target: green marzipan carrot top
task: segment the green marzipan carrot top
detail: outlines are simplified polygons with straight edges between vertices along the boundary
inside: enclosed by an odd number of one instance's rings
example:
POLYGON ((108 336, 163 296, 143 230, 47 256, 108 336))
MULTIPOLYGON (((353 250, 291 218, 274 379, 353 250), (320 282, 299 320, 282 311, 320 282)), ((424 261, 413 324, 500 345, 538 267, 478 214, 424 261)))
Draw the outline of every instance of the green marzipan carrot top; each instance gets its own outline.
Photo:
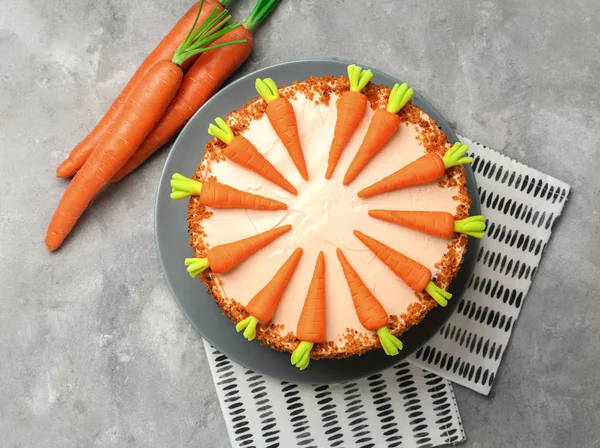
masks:
POLYGON ((348 76, 350 83, 350 91, 357 92, 361 92, 363 89, 372 78, 373 74, 371 70, 364 70, 359 66, 353 64, 347 67, 348 76))
POLYGON ((400 85, 396 83, 392 90, 388 101, 387 110, 392 113, 396 114, 405 106, 412 97, 414 93, 413 89, 408 87, 408 84, 404 83, 400 85))

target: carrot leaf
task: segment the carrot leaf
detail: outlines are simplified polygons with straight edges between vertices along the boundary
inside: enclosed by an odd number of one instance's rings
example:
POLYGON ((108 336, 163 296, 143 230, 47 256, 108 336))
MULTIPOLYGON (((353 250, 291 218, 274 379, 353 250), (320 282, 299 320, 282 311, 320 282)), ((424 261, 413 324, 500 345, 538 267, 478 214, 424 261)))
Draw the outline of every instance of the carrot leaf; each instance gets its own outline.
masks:
POLYGON ((483 238, 485 234, 486 224, 485 220, 485 216, 478 215, 466 218, 462 220, 455 221, 454 226, 454 231, 459 233, 463 233, 476 238, 483 238))
POLYGON ((198 275, 209 267, 208 258, 185 258, 185 264, 187 267, 187 271, 193 279, 198 276, 198 275))
POLYGON ((348 72, 348 77, 350 81, 350 90, 354 92, 361 92, 362 90, 370 80, 373 76, 372 70, 364 70, 360 67, 353 64, 348 66, 347 70, 348 72))
POLYGON ((473 157, 464 157, 469 148, 465 145, 459 142, 456 142, 451 149, 450 148, 443 157, 443 161, 446 168, 448 168, 459 165, 469 164, 473 162, 473 157))
POLYGON ((256 334, 256 327, 258 323, 258 319, 253 316, 249 316, 237 324, 236 325, 236 331, 239 332, 244 330, 243 336, 249 341, 251 341, 255 338, 256 334))
POLYGON ((260 95, 268 104, 281 97, 278 90, 276 83, 270 78, 261 79, 257 77, 255 84, 256 89, 260 95))
POLYGON ((171 199, 177 200, 194 195, 200 195, 202 188, 202 183, 198 181, 188 178, 178 173, 174 173, 170 182, 172 188, 172 192, 170 195, 171 199))
POLYGON ((279 4, 280 0, 259 0, 256 4, 247 18, 243 21, 242 26, 248 30, 252 31, 261 24, 264 19, 270 14, 275 7, 279 4))
POLYGON ((403 347, 402 342, 398 338, 391 334, 387 326, 383 326, 377 330, 377 334, 385 353, 389 356, 394 356, 398 354, 400 349, 401 351, 403 347))
POLYGON ((390 95, 388 102, 387 110, 392 113, 398 113, 408 102, 412 97, 415 91, 405 83, 401 84, 395 84, 390 95))
POLYGON ((245 42, 245 40, 238 40, 226 42, 214 45, 209 45, 219 38, 239 26, 238 22, 234 22, 228 25, 227 24, 231 17, 226 9, 219 12, 217 8, 214 9, 206 20, 196 28, 200 13, 204 4, 204 0, 201 0, 200 7, 192 28, 186 37, 176 51, 172 59, 173 63, 180 65, 188 59, 196 55, 206 51, 224 46, 245 42))
POLYGON ((452 296, 452 294, 440 288, 431 281, 426 286, 425 290, 439 305, 443 307, 447 306, 449 300, 452 296))
POLYGON ((292 354, 291 359, 291 364, 302 370, 309 366, 310 358, 310 353, 313 347, 314 343, 307 341, 301 341, 292 354))
POLYGON ((222 118, 219 117, 215 119, 216 125, 211 123, 208 129, 208 134, 218 139, 227 145, 230 144, 234 137, 233 132, 227 124, 222 118))

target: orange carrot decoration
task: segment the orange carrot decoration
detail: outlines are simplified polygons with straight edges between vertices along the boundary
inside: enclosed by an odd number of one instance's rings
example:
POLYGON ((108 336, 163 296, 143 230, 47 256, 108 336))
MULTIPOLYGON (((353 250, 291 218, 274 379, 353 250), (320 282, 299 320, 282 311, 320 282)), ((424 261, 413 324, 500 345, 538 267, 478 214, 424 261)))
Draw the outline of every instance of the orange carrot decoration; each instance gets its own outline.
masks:
POLYGON ((242 136, 234 136, 232 130, 222 118, 216 118, 217 126, 211 123, 208 130, 209 134, 217 138, 227 145, 224 151, 225 156, 233 162, 248 169, 294 195, 297 195, 297 190, 257 149, 252 143, 242 136))
POLYGON ((242 208, 260 210, 286 210, 288 205, 272 199, 242 191, 218 182, 200 182, 186 177, 176 172, 170 181, 172 188, 171 198, 175 200, 194 195, 199 196, 201 204, 216 208, 242 208))
POLYGON ((360 147, 350 165, 344 177, 343 184, 348 185, 357 177, 360 172, 367 164, 381 149, 385 144, 399 128, 401 120, 397 114, 408 102, 412 97, 414 92, 405 82, 401 85, 395 84, 390 95, 387 108, 377 110, 372 119, 366 134, 360 147))
POLYGON ((347 69, 350 82, 350 90, 341 94, 337 102, 337 116, 333 139, 330 148, 328 165, 325 178, 330 179, 341 156, 346 146, 363 117, 368 102, 367 98, 361 91, 373 76, 372 70, 364 70, 360 67, 355 65, 349 65, 347 69))
POLYGON ((258 92, 267 103, 266 113, 273 128, 281 140, 288 152, 293 162, 304 179, 308 181, 308 173, 304 156, 300 141, 298 127, 295 113, 292 105, 288 99, 280 96, 275 82, 270 77, 263 80, 257 79, 255 84, 258 92))
POLYGON ((354 234, 382 261, 399 277, 412 289, 416 292, 426 291, 440 306, 447 306, 447 300, 453 296, 449 293, 436 286, 431 280, 432 275, 430 270, 419 263, 387 246, 379 241, 372 238, 357 230, 354 230, 354 234))
POLYGON ((464 157, 464 156, 469 147, 458 142, 442 157, 436 153, 429 153, 412 162, 399 170, 364 189, 359 192, 358 196, 362 198, 366 198, 404 187, 429 183, 441 178, 445 173, 446 169, 454 166, 468 164, 474 160, 470 157, 464 157))
POLYGON ((366 286, 353 268, 347 260, 341 250, 337 247, 336 252, 344 273, 352 298, 356 313, 363 327, 371 331, 376 331, 382 346, 386 354, 392 356, 397 355, 403 346, 400 340, 391 334, 387 325, 389 318, 388 314, 380 303, 366 286))
POLYGON ((375 218, 414 229, 431 235, 446 239, 450 239, 455 232, 460 233, 464 233, 477 238, 484 237, 486 225, 484 216, 472 216, 456 222, 452 214, 445 212, 421 211, 368 210, 369 215, 375 218))
POLYGON ((295 271, 303 252, 302 248, 297 248, 287 260, 275 274, 273 278, 262 290, 257 293, 245 307, 250 316, 239 322, 236 326, 236 332, 244 331, 243 336, 249 341, 254 340, 256 333, 256 327, 259 321, 266 323, 270 321, 285 290, 295 271))
POLYGON ((324 341, 326 324, 325 319, 325 262, 322 250, 318 256, 313 276, 310 284, 296 331, 296 337, 301 341, 292 354, 291 363, 303 371, 309 364, 310 360, 310 353, 315 343, 320 343, 324 341))
POLYGON ((222 273, 229 270, 291 229, 292 225, 285 225, 241 240, 216 246, 208 250, 206 258, 186 258, 184 263, 188 266, 187 270, 191 277, 195 277, 208 268, 214 273, 222 273))

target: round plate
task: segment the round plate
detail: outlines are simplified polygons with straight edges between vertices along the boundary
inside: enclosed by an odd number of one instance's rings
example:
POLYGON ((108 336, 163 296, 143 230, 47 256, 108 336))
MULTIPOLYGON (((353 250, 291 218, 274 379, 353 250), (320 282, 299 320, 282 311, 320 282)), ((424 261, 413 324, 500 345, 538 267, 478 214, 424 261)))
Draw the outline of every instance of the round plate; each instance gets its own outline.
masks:
MULTIPOLYGON (((378 372, 395 364, 407 357, 434 335, 455 309, 465 290, 476 260, 478 249, 478 239, 469 238, 467 253, 459 273, 449 288, 454 297, 445 308, 437 307, 429 312, 421 324, 412 328, 401 336, 404 348, 398 356, 389 357, 381 350, 374 350, 363 355, 342 359, 325 359, 314 362, 304 371, 300 371, 290 364, 290 354, 277 352, 261 345, 256 341, 248 343, 241 334, 236 333, 234 324, 225 316, 199 280, 190 278, 183 263, 184 258, 191 255, 187 225, 187 200, 174 201, 170 199, 170 178, 175 171, 191 177, 202 158, 205 144, 210 139, 206 130, 215 117, 225 116, 257 96, 254 86, 255 79, 269 77, 277 80, 278 85, 289 84, 296 80, 305 80, 312 76, 345 75, 348 62, 317 60, 306 60, 284 63, 259 70, 232 83, 220 91, 195 114, 178 137, 167 159, 158 187, 155 214, 156 238, 159 257, 168 286, 183 312, 200 334, 219 351, 238 363, 254 371, 284 380, 297 383, 328 383, 350 381, 378 372)), ((435 120, 453 144, 457 138, 445 119, 420 95, 416 92, 412 101, 435 120)), ((471 214, 479 214, 479 201, 475 181, 471 169, 466 167, 468 189, 472 196, 471 214)), ((373 82, 391 86, 399 80, 374 70, 373 82)))

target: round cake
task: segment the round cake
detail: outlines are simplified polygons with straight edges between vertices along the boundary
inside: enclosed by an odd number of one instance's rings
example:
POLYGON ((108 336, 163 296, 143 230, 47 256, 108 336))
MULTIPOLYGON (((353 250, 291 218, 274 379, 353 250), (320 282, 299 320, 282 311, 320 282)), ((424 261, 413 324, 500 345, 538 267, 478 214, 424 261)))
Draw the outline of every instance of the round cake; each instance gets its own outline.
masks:
MULTIPOLYGON (((266 100, 259 96, 228 115, 212 133, 218 136, 207 143, 205 153, 192 178, 196 185, 222 184, 261 197, 253 206, 236 208, 203 199, 199 188, 190 200, 188 211, 190 242, 195 257, 185 264, 203 263, 199 277, 223 312, 242 330, 251 322, 251 338, 278 351, 294 352, 304 340, 311 340, 303 362, 291 361, 303 369, 310 359, 348 357, 381 347, 388 332, 398 338, 411 326, 418 325, 432 308, 446 301, 434 291, 446 289, 459 270, 466 250, 467 234, 435 220, 467 221, 470 202, 462 164, 442 166, 443 176, 431 181, 424 177, 419 183, 370 196, 365 188, 408 166, 419 175, 417 162, 433 156, 441 161, 451 148, 447 137, 432 118, 409 101, 397 112, 389 108, 391 87, 364 82, 358 87, 349 78, 328 76, 300 81, 278 89, 271 80, 264 80, 274 96, 266 100), (350 90, 366 98, 366 107, 332 171, 326 176, 338 116, 350 90), (268 232, 278 228, 276 236, 231 268, 215 267, 210 250, 268 232), (286 136, 281 133, 271 102, 291 104, 306 169, 295 159, 286 136), (369 161, 348 181, 349 168, 364 142, 374 136, 381 138, 387 131, 375 123, 382 118, 400 123, 369 161), (246 166, 226 151, 233 138, 260 154, 238 152, 272 165, 283 179, 276 183, 246 166), (252 300, 263 300, 266 292, 270 293, 268 321, 252 317, 249 305, 252 300), (416 269, 424 276, 427 287, 415 285, 416 269), (309 328, 321 334, 312 338, 298 335, 306 333, 307 318, 309 328), (388 251, 384 257, 373 244, 388 251), (369 316, 379 323, 367 322, 369 316)), ((288 112, 281 120, 290 120, 288 112)))

